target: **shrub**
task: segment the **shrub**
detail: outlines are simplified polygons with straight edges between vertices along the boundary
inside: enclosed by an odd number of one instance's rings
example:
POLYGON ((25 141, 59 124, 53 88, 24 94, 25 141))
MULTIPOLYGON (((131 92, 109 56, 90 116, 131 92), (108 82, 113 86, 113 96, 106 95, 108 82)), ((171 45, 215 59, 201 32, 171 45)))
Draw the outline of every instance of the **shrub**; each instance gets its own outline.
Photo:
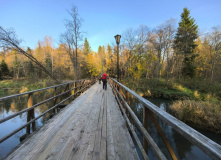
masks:
POLYGON ((179 101, 181 100, 173 102, 171 108, 174 112, 176 117, 182 121, 191 125, 205 129, 206 129, 217 132, 217 133, 221 133, 221 104, 218 104, 200 101, 190 100, 179 101))

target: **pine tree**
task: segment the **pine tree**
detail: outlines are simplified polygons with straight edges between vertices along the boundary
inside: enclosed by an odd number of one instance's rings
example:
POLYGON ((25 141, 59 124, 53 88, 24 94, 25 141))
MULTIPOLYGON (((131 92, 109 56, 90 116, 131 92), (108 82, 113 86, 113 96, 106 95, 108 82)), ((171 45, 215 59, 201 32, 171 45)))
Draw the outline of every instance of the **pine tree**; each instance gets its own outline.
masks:
POLYGON ((9 71, 7 63, 3 60, 2 61, 0 65, 0 70, 2 78, 4 76, 9 76, 9 71))
POLYGON ((173 47, 175 51, 179 54, 182 54, 184 57, 184 65, 182 69, 182 73, 185 77, 188 76, 192 78, 195 74, 195 65, 194 67, 195 56, 193 52, 194 48, 198 45, 195 44, 195 40, 197 39, 198 35, 198 26, 195 22, 195 20, 190 16, 190 12, 186 7, 185 9, 184 7, 183 12, 181 15, 181 20, 179 23, 178 31, 177 31, 174 42, 174 46, 173 47))
POLYGON ((1 70, 0 71, 0 80, 3 80, 1 70))
POLYGON ((81 77, 84 78, 90 78, 91 76, 91 72, 90 74, 87 61, 87 57, 91 52, 92 51, 89 43, 86 37, 85 39, 83 49, 83 54, 82 54, 79 56, 80 66, 81 77))
POLYGON ((20 74, 21 63, 20 62, 16 54, 15 55, 13 63, 13 67, 14 77, 19 78, 20 74))
POLYGON ((32 55, 32 51, 29 46, 26 51, 27 53, 32 55))
POLYGON ((84 54, 87 55, 91 52, 91 48, 89 42, 88 43, 87 38, 85 38, 84 45, 84 54))

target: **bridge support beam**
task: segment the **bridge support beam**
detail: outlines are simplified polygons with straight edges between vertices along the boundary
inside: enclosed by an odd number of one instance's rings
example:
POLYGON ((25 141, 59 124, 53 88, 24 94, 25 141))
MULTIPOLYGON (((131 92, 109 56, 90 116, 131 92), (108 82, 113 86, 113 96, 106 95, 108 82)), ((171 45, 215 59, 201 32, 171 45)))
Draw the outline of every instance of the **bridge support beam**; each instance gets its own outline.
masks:
MULTIPOLYGON (((143 125, 147 132, 148 132, 148 115, 149 109, 146 108, 148 107, 143 106, 143 125)), ((148 155, 148 143, 144 137, 143 139, 143 147, 147 155, 148 155)))
MULTIPOLYGON (((56 88, 55 86, 54 91, 54 96, 57 96, 57 86, 56 88)), ((57 108, 56 108, 53 110, 54 114, 54 115, 58 112, 57 108)), ((56 105, 57 99, 57 98, 58 97, 54 98, 54 105, 56 105)))
MULTIPOLYGON (((27 122, 31 121, 30 120, 35 118, 34 109, 31 109, 31 110, 27 112, 27 122)), ((33 105, 33 101, 32 94, 31 92, 28 96, 28 108, 32 107, 33 105)), ((35 120, 32 124, 32 130, 33 132, 37 129, 36 128, 35 120)), ((30 126, 29 124, 26 128, 27 135, 28 134, 30 134, 30 126)))

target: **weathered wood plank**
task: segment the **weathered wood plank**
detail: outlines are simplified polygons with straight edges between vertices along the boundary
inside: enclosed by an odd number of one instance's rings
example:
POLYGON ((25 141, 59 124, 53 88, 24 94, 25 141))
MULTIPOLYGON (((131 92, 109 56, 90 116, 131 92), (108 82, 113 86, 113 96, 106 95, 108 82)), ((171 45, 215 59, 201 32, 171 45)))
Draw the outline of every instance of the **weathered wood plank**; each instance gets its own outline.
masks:
POLYGON ((107 157, 112 157, 112 159, 139 159, 136 152, 135 148, 131 139, 124 120, 109 85, 107 90, 103 90, 101 85, 97 83, 77 98, 70 104, 66 106, 63 110, 51 119, 38 131, 28 138, 9 155, 4 159, 19 159, 26 160, 46 159, 50 160, 59 159, 79 159, 84 160, 92 159, 101 160, 109 158, 107 157))
MULTIPOLYGON (((65 123, 66 119, 68 119, 72 113, 73 112, 74 112, 78 109, 77 106, 80 103, 77 101, 78 100, 74 101, 69 105, 73 105, 73 107, 71 108, 67 106, 65 110, 61 111, 58 115, 54 116, 52 120, 51 118, 46 125, 43 127, 35 134, 34 134, 18 148, 18 150, 23 149, 23 151, 17 151, 17 148, 10 156, 20 157, 21 156, 29 155, 29 150, 33 150, 34 147, 40 143, 45 143, 44 137, 47 136, 46 139, 51 139, 50 137, 55 135, 52 134, 56 134, 59 129, 59 127, 56 128, 55 126, 60 126, 60 127, 65 123), (31 144, 36 144, 34 145, 29 145, 31 144)), ((82 100, 84 100, 83 98, 82 100)))
POLYGON ((102 127, 101 142, 101 150, 100 159, 106 159, 107 155, 106 157, 107 153, 107 148, 106 150, 107 146, 107 94, 105 94, 103 104, 103 108, 104 106, 103 111, 103 118, 102 123, 103 121, 102 127))
MULTIPOLYGON (((107 155, 108 157, 108 159, 113 159, 117 160, 118 158, 119 160, 126 159, 124 160, 128 159, 132 160, 133 159, 139 159, 137 153, 136 153, 134 145, 127 129, 126 123, 122 116, 122 115, 115 99, 111 90, 108 90, 107 93, 108 93, 107 96, 108 97, 107 102, 107 124, 108 130, 107 134, 108 138, 107 145, 108 152, 110 152, 111 153, 107 155)), ((108 88, 110 87, 109 85, 108 88)))

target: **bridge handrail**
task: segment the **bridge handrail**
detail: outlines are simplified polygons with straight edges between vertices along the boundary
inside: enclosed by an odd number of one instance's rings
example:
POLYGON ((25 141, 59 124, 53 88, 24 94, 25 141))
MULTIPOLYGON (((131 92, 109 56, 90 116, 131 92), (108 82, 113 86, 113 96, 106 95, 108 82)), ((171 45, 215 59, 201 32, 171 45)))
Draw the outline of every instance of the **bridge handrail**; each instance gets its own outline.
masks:
POLYGON ((83 81, 84 80, 88 80, 86 79, 81 79, 83 80, 78 80, 65 83, 53 86, 48 87, 35 90, 27 92, 16 94, 0 98, 0 101, 13 98, 16 97, 28 94, 32 94, 33 93, 42 91, 53 88, 65 85, 70 84, 77 82, 83 81))
POLYGON ((123 108, 122 104, 121 104, 119 99, 117 95, 118 94, 120 98, 123 102, 132 117, 132 118, 134 121, 136 123, 143 134, 145 139, 150 143, 150 145, 155 153, 157 155, 158 159, 162 160, 166 160, 166 158, 165 156, 154 141, 149 134, 145 129, 144 127, 132 110, 131 110, 129 106, 123 97, 112 83, 111 86, 114 90, 114 94, 122 112, 123 112, 124 118, 125 118, 128 125, 128 127, 132 134, 134 138, 136 143, 137 143, 138 147, 140 150, 143 157, 143 159, 148 159, 147 152, 146 154, 145 150, 140 142, 138 137, 135 132, 130 121, 127 116, 124 109, 123 108))
POLYGON ((197 146, 213 159, 221 159, 221 146, 203 135, 187 125, 181 121, 174 117, 155 105, 150 102, 133 91, 127 87, 120 83, 116 80, 112 78, 109 78, 112 80, 118 85, 128 92, 134 97, 138 100, 146 107, 156 115, 160 118, 165 121, 170 125, 171 125, 173 129, 174 129, 182 135, 195 145, 197 146))
MULTIPOLYGON (((37 117, 29 121, 28 122, 17 129, 6 135, 2 138, 0 139, 0 143, 1 143, 10 137, 24 128, 28 126, 32 123, 33 123, 38 119, 50 111, 56 108, 61 104, 67 100, 81 92, 87 88, 97 80, 91 80, 90 82, 86 83, 83 84, 73 88, 60 94, 47 99, 41 102, 23 110, 7 117, 1 120, 0 119, 0 124, 19 115, 25 112, 28 112, 32 110, 38 106, 43 104, 55 98, 59 97, 72 91, 73 90, 80 88, 81 89, 80 90, 69 96, 65 99, 51 107, 51 108, 47 110, 43 113, 41 114, 37 117), (82 88, 80 87, 84 86, 86 87, 82 88)), ((60 85, 53 86, 51 87, 47 87, 48 90, 49 89, 55 87, 61 86, 67 84, 67 85, 74 82, 85 81, 85 79, 83 80, 74 81, 60 85)), ((30 91, 32 92, 26 92, 26 94, 33 94, 34 92, 30 91)), ((42 88, 44 89, 40 89, 40 91, 45 90, 47 88, 42 88)), ((39 91, 39 90, 35 90, 35 92, 38 91, 39 91)), ((19 94, 18 96, 20 96, 19 94)))
MULTIPOLYGON (((5 118, 0 120, 0 124, 19 115, 23 113, 31 110, 37 107, 38 106, 39 106, 53 99, 61 96, 75 89, 79 89, 78 88, 83 86, 85 84, 78 86, 67 91, 52 97, 40 102, 41 103, 38 103, 29 108, 24 109, 16 113, 6 117, 5 118)), ((33 93, 32 91, 31 93, 33 93)))

